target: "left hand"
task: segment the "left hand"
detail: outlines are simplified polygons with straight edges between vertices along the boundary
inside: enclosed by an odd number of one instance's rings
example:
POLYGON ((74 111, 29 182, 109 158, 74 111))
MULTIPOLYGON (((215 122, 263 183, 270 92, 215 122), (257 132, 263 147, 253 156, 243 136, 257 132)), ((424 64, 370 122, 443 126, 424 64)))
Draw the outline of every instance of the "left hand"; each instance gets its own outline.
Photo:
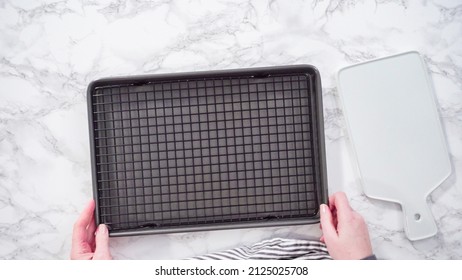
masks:
POLYGON ((109 249, 109 233, 106 225, 100 224, 98 228, 96 227, 94 215, 95 203, 92 199, 87 205, 74 225, 72 239, 71 260, 111 260, 112 256, 109 249))

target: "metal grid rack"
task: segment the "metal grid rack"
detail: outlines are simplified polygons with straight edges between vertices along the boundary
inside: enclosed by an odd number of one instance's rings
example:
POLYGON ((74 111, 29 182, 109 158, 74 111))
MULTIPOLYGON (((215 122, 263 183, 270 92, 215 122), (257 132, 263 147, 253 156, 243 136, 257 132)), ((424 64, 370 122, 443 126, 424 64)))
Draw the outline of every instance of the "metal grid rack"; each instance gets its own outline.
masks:
POLYGON ((141 234, 145 228, 152 232, 166 230, 171 231, 200 230, 202 225, 217 229, 222 225, 241 226, 249 223, 254 226, 263 225, 268 221, 302 220, 306 223, 310 218, 316 218, 323 190, 321 185, 323 168, 320 154, 318 110, 312 77, 303 73, 267 75, 259 78, 254 75, 222 76, 199 78, 155 79, 141 83, 113 83, 91 86, 89 99, 95 191, 98 222, 108 224, 112 234, 119 232, 141 234))

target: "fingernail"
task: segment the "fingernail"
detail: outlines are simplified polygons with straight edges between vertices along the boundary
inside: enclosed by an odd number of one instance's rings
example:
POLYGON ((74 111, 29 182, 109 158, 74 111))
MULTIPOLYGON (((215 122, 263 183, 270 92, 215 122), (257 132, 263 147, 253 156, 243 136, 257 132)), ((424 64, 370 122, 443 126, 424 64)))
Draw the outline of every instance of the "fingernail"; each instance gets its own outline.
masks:
POLYGON ((102 234, 106 234, 107 232, 107 228, 105 224, 100 224, 98 228, 98 232, 102 234))
POLYGON ((321 204, 321 210, 323 214, 326 213, 326 207, 328 207, 324 204, 321 204))

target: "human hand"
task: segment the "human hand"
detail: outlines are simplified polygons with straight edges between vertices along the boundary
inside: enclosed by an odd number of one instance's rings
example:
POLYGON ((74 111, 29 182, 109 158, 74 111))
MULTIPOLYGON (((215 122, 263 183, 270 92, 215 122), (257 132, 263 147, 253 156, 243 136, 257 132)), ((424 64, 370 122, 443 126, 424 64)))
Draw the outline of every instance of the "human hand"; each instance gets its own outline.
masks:
POLYGON ((106 225, 102 224, 96 229, 94 215, 95 203, 92 199, 86 206, 78 219, 74 224, 72 240, 71 259, 74 260, 110 260, 112 257, 109 248, 109 233, 106 225))
POLYGON ((329 197, 329 203, 330 207, 324 204, 320 205, 321 221, 321 227, 323 234, 321 241, 325 243, 329 253, 334 259, 361 259, 372 255, 372 249, 367 226, 362 216, 351 208, 344 192, 338 192, 329 197))

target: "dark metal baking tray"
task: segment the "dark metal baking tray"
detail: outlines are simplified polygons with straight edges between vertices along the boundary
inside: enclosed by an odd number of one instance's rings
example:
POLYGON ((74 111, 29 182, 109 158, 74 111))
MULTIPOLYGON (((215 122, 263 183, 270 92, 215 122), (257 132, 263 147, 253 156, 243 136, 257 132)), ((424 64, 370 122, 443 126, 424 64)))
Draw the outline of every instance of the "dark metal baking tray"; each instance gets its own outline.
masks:
POLYGON ((319 205, 326 201, 327 188, 320 75, 315 67, 307 65, 170 74, 99 79, 88 86, 88 110, 91 146, 93 187, 96 204, 96 222, 108 225, 112 236, 270 226, 295 225, 319 222, 319 205))

